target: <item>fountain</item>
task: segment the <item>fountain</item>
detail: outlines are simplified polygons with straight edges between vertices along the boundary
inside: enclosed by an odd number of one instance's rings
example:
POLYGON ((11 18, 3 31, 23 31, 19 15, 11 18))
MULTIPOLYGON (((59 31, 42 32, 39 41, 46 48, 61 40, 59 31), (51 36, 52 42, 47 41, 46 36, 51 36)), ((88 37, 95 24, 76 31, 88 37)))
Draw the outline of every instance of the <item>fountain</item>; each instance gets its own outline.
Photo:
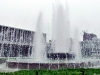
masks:
POLYGON ((81 57, 81 51, 79 50, 81 50, 79 42, 78 29, 76 27, 73 40, 73 48, 75 55, 76 55, 75 60, 80 61, 81 57))
POLYGON ((40 13, 37 21, 36 30, 36 31, 34 43, 35 50, 32 52, 34 52, 32 57, 34 58, 31 60, 34 60, 36 62, 44 62, 43 59, 44 59, 43 56, 45 48, 44 47, 44 41, 42 31, 42 16, 43 18, 41 11, 40 13), (34 56, 35 57, 33 57, 33 56, 34 56))
MULTIPOLYGON (((78 68, 91 67, 95 65, 95 63, 99 63, 99 62, 97 59, 95 62, 91 61, 91 59, 86 61, 86 59, 84 60, 80 60, 81 55, 80 55, 81 53, 79 43, 78 36, 78 32, 79 31, 75 30, 75 35, 72 48, 72 52, 75 52, 75 55, 71 53, 70 52, 70 26, 69 22, 68 13, 67 6, 63 7, 64 6, 60 4, 59 3, 57 7, 53 7, 53 12, 54 10, 53 14, 52 35, 53 42, 54 46, 53 44, 53 50, 54 48, 53 52, 47 54, 47 57, 46 55, 46 51, 45 49, 46 45, 43 38, 42 25, 42 16, 43 18, 41 11, 40 13, 37 21, 36 30, 34 41, 32 41, 33 43, 34 48, 32 49, 32 53, 30 59, 29 57, 28 61, 25 59, 19 60, 21 59, 17 59, 18 61, 9 60, 6 62, 9 68, 13 68, 26 69, 58 69, 63 67, 68 68, 78 68)), ((24 42, 19 43, 21 44, 24 42)))
POLYGON ((69 46, 69 41, 68 43, 70 35, 70 31, 69 28, 70 30, 69 24, 69 20, 67 15, 66 17, 67 12, 64 8, 63 5, 59 4, 57 8, 53 10, 56 10, 53 15, 56 15, 52 17, 56 20, 53 20, 53 27, 52 25, 53 30, 52 33, 53 39, 55 42, 55 52, 64 52, 64 53, 68 52, 69 48, 68 44, 69 46))

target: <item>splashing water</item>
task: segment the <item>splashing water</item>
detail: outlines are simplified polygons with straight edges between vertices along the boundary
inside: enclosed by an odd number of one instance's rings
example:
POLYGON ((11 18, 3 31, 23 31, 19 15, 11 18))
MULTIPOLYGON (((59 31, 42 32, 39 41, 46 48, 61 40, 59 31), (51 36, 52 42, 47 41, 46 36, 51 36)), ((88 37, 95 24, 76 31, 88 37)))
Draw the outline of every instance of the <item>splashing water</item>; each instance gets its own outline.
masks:
POLYGON ((43 61, 44 48, 44 42, 43 38, 42 25, 42 17, 43 17, 41 12, 40 12, 37 22, 36 31, 35 35, 34 44, 35 50, 33 51, 34 53, 33 52, 34 56, 34 59, 33 60, 37 62, 43 62, 42 59, 43 61))
POLYGON ((65 53, 69 51, 69 43, 70 31, 70 27, 69 23, 68 12, 66 8, 65 10, 63 5, 59 4, 56 9, 56 7, 53 7, 53 22, 51 23, 53 23, 52 27, 53 29, 52 33, 52 37, 55 42, 55 52, 60 52, 65 53))

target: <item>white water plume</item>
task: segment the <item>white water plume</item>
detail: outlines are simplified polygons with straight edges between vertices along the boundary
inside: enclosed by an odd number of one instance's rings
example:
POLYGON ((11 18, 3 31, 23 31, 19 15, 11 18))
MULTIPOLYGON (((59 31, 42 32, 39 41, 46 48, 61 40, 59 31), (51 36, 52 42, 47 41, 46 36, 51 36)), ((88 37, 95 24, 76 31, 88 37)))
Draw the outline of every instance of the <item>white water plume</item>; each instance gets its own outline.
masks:
POLYGON ((68 14, 67 8, 66 10, 62 4, 59 4, 55 7, 53 7, 53 15, 52 28, 52 37, 55 42, 55 52, 68 52, 69 50, 69 42, 70 32, 70 28, 68 14))
POLYGON ((44 44, 43 46, 44 42, 42 28, 42 24, 43 26, 42 22, 43 16, 41 15, 43 15, 40 11, 40 14, 39 14, 36 26, 36 30, 34 42, 34 46, 35 48, 33 52, 35 53, 33 53, 34 55, 34 59, 33 60, 37 62, 41 62, 43 59, 44 50, 43 52, 44 49, 44 44))

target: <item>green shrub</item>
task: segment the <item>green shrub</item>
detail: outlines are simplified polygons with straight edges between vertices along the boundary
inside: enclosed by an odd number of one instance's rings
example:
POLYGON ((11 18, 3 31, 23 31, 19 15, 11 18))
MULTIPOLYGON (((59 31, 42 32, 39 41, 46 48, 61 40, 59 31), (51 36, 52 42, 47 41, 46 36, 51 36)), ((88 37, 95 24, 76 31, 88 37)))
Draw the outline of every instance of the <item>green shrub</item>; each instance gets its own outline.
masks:
POLYGON ((96 69, 90 68, 87 69, 82 68, 78 69, 66 69, 52 70, 47 70, 43 69, 37 70, 20 70, 16 72, 4 73, 5 72, 0 73, 0 75, 36 75, 36 72, 38 72, 38 75, 82 75, 82 72, 80 71, 84 71, 84 74, 87 75, 93 75, 95 73, 96 74, 100 74, 100 69, 96 69))

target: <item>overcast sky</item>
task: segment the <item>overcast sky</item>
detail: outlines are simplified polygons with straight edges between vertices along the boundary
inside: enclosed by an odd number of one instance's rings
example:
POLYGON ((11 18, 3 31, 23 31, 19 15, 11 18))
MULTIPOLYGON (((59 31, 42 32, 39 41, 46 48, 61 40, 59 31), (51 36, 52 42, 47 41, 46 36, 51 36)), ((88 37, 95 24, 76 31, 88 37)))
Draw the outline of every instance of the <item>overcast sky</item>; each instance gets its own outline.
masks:
MULTIPOLYGON (((23 29, 32 30, 34 31, 35 29, 37 18, 40 11, 42 12, 44 17, 43 16, 43 20, 44 32, 48 33, 48 39, 50 38, 51 34, 52 15, 52 3, 55 4, 56 4, 57 0, 0 0, 0 24, 3 25, 19 28, 23 29)), ((71 30, 71 34, 75 33, 74 32, 75 27, 78 27, 79 29, 79 34, 81 40, 82 38, 82 30, 86 30, 88 32, 97 34, 97 35, 100 39, 100 33, 99 35, 100 31, 100 0, 67 0, 68 4, 69 12, 68 10, 69 14, 69 17, 71 30)), ((65 2, 65 0, 60 0, 62 3, 63 5, 65 2)))

